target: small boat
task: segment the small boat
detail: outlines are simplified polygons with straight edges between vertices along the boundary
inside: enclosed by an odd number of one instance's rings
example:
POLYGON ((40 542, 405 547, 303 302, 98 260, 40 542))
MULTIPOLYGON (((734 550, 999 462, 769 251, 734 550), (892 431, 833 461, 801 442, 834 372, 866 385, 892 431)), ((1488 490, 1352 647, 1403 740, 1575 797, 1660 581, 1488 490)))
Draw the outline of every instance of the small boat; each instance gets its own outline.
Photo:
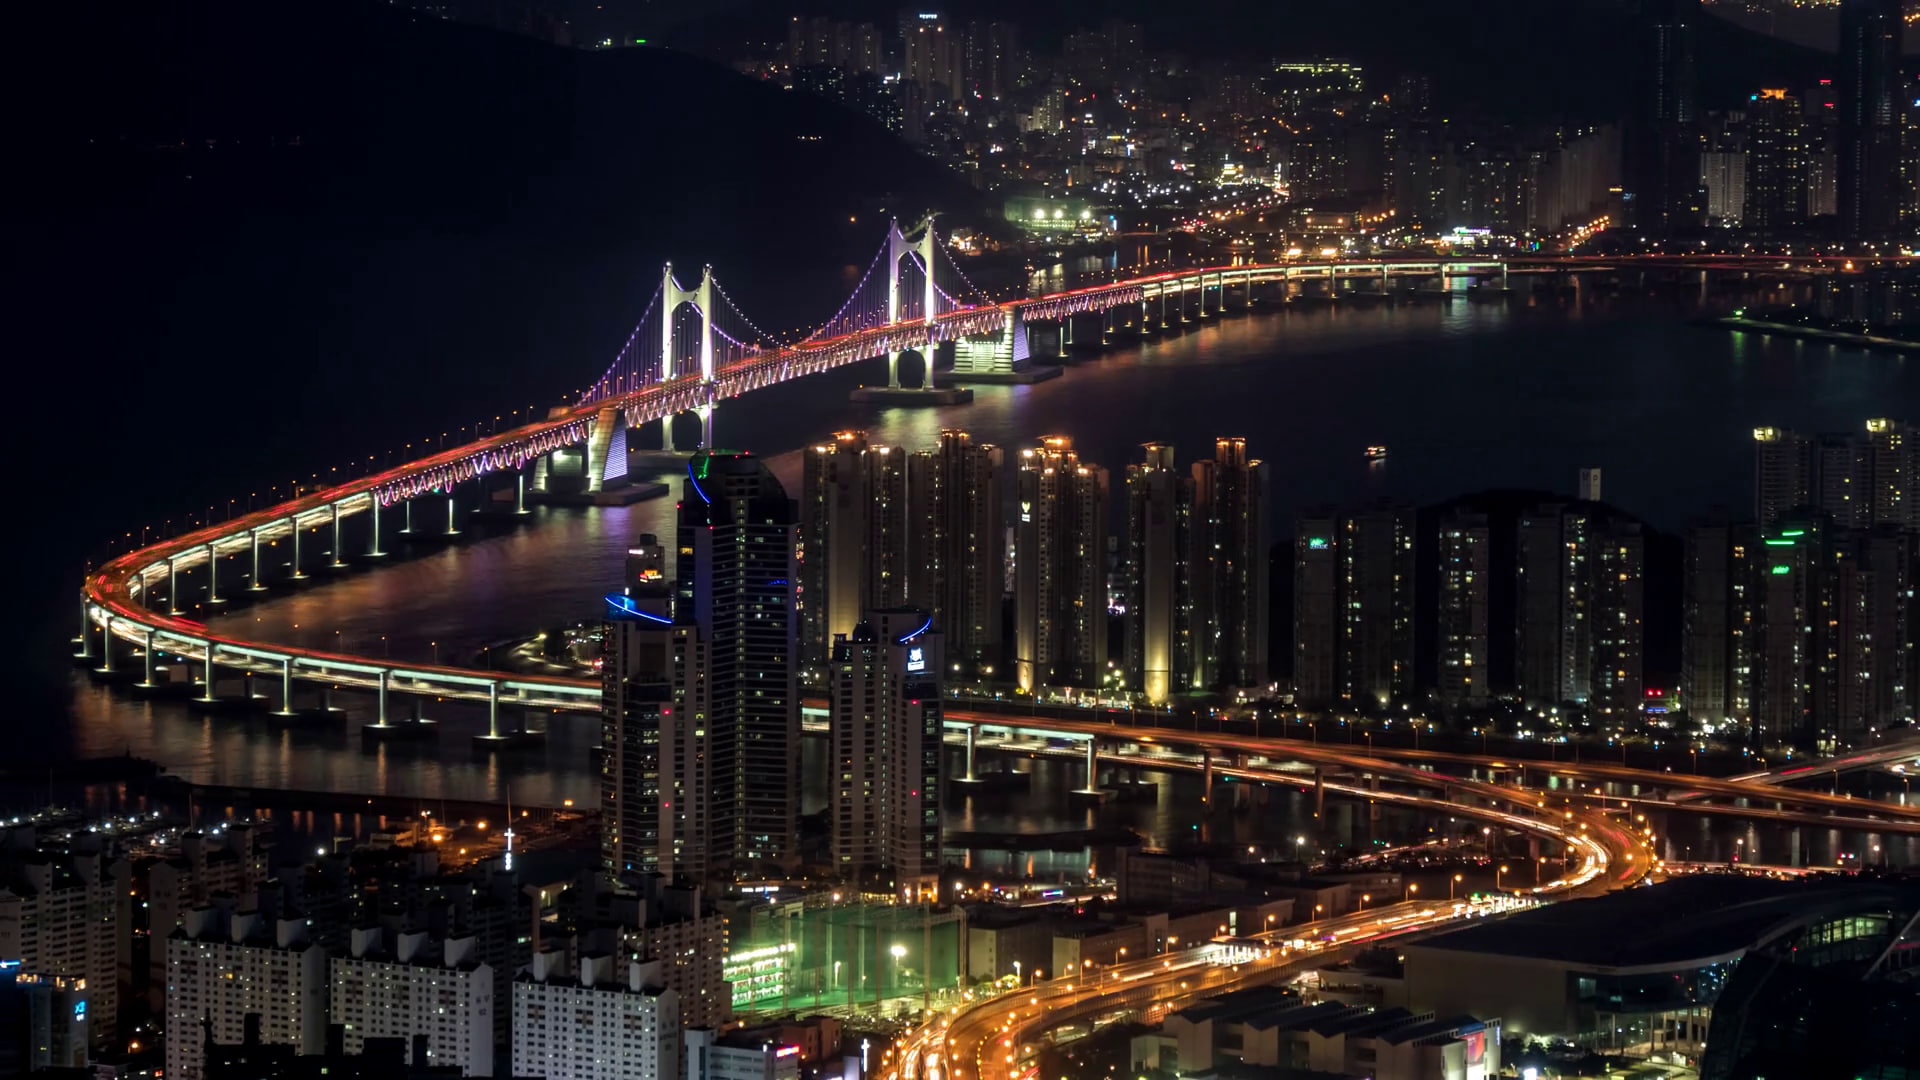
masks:
POLYGON ((1374 461, 1382 461, 1387 457, 1388 449, 1385 445, 1369 445, 1365 451, 1365 456, 1367 460, 1374 461))

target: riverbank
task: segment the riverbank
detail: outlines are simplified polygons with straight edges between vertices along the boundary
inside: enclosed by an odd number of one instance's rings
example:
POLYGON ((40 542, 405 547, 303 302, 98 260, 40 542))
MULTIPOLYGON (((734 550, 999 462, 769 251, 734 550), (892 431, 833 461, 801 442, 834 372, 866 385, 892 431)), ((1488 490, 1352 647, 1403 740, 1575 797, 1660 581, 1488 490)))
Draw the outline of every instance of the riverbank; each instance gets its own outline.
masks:
POLYGON ((1738 330, 1750 330, 1774 335, 1904 352, 1920 352, 1920 341, 1911 341, 1877 335, 1839 331, 1740 316, 1727 316, 1717 319, 1707 320, 1707 324, 1738 330))

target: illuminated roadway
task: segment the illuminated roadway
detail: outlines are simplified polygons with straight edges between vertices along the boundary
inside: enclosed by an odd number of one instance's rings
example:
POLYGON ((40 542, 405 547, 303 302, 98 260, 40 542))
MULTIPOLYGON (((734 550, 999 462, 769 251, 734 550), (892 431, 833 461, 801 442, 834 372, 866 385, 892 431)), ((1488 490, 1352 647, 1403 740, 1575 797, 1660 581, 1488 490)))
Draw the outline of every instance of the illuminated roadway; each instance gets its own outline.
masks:
MULTIPOLYGON (((1034 1047, 1052 1029, 1124 1011, 1157 1018, 1194 1000, 1243 987, 1270 983, 1332 962, 1356 947, 1489 914, 1486 903, 1406 901, 1239 939, 1261 941, 1260 949, 1237 949, 1223 941, 1103 966, 962 1003, 907 1032, 884 1055, 877 1071, 886 1080, 1008 1080, 1028 1074, 1034 1047)), ((1659 871, 1649 830, 1637 833, 1604 813, 1545 809, 1546 793, 1457 780, 1455 785, 1489 801, 1489 805, 1454 802, 1438 797, 1326 784, 1331 791, 1491 822, 1562 843, 1581 858, 1577 868, 1548 884, 1517 892, 1538 901, 1593 895, 1636 884, 1659 871)), ((1330 750, 1326 753, 1350 766, 1405 778, 1417 770, 1357 754, 1330 750)), ((1300 774, 1269 768, 1230 766, 1218 772, 1246 780, 1299 784, 1300 774)))

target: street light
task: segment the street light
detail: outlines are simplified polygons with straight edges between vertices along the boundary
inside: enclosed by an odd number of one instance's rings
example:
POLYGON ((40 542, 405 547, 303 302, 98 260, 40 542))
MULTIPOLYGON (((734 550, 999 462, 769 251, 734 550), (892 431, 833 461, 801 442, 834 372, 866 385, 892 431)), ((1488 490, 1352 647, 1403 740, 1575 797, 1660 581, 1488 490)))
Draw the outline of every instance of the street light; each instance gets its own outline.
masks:
POLYGON ((1414 883, 1409 883, 1404 898, 1405 902, 1410 902, 1413 895, 1417 893, 1418 889, 1418 885, 1414 883))
POLYGON ((1504 873, 1508 871, 1507 865, 1501 865, 1497 867, 1496 878, 1496 891, 1499 891, 1501 887, 1501 880, 1504 873))
POLYGON ((1371 899, 1371 894, 1362 894, 1359 910, 1364 911, 1366 905, 1371 899))
POLYGON ((1451 879, 1449 893, 1449 897, 1450 901, 1455 899, 1455 890, 1457 886, 1463 879, 1463 875, 1459 874, 1454 874, 1451 879))

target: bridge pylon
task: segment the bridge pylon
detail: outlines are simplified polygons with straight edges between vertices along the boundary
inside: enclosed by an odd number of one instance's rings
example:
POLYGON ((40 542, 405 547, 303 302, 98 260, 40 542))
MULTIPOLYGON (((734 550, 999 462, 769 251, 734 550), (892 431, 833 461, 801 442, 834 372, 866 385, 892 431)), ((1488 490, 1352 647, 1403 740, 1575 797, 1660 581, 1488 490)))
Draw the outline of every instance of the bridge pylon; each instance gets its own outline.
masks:
MULTIPOLYGON (((931 329, 938 314, 934 273, 937 240, 933 220, 930 215, 920 226, 918 239, 910 239, 901 229, 897 220, 891 221, 888 239, 888 322, 893 325, 900 321, 905 302, 900 263, 902 257, 912 253, 924 268, 922 320, 930 330, 929 345, 923 357, 924 365, 923 385, 932 387, 933 355, 931 329)), ((889 388, 900 388, 898 366, 902 350, 888 352, 889 388)))

